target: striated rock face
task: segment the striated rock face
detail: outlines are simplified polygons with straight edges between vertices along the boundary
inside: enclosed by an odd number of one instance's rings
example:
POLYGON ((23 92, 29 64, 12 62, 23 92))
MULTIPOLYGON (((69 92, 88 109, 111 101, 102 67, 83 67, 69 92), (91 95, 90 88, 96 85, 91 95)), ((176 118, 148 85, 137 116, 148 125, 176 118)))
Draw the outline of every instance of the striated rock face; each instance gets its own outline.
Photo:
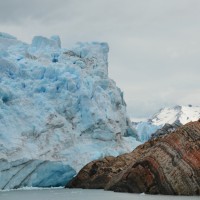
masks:
POLYGON ((148 142, 143 145, 141 145, 135 149, 135 150, 130 153, 123 154, 119 156, 116 157, 110 156, 103 158, 105 159, 93 161, 89 163, 79 171, 78 175, 71 180, 66 186, 68 188, 74 188, 95 189, 106 189, 110 188, 113 184, 118 182, 124 173, 132 163, 136 161, 141 155, 144 152, 145 148, 146 150, 149 146, 148 142))
POLYGON ((153 139, 138 147, 132 153, 122 155, 116 158, 111 158, 110 162, 108 157, 103 160, 90 163, 83 168, 78 175, 70 182, 69 187, 98 188, 98 187, 120 192, 146 193, 155 194, 184 195, 200 195, 200 122, 190 122, 171 133, 155 139, 153 139), (120 163, 119 167, 115 164, 119 162, 120 163), (109 168, 110 172, 106 173, 109 168))

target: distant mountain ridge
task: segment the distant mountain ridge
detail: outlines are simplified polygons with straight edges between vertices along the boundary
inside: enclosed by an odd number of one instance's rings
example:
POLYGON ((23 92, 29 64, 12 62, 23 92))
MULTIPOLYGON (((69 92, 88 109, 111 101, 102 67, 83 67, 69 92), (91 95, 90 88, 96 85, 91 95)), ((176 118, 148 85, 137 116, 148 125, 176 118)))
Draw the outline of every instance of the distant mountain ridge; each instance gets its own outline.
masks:
POLYGON ((191 121, 195 121, 199 119, 200 117, 200 106, 194 106, 190 105, 186 106, 175 105, 177 106, 163 108, 161 109, 149 119, 145 121, 137 122, 132 122, 134 127, 136 130, 140 140, 143 142, 148 140, 151 136, 154 133, 163 127, 167 124, 173 125, 174 123, 185 124, 191 121))
POLYGON ((185 124, 191 121, 195 121, 200 118, 200 106, 191 106, 193 105, 183 106, 178 105, 171 108, 172 107, 167 107, 162 109, 157 113, 153 116, 151 120, 153 124, 158 125, 162 125, 167 124, 165 123, 171 124, 178 120, 181 122, 179 123, 185 124))

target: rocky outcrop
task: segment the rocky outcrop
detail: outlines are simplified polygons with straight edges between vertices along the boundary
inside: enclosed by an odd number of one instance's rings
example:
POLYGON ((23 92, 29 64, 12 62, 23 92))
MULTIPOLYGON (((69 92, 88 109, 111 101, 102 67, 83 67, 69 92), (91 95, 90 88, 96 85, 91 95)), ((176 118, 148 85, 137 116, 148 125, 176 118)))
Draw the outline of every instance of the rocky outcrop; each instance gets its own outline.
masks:
POLYGON ((170 124, 166 123, 163 127, 157 130, 156 132, 151 135, 151 138, 154 138, 165 135, 166 134, 168 134, 174 131, 178 128, 184 124, 181 124, 179 120, 175 121, 174 123, 170 124))
POLYGON ((139 148, 138 151, 135 151, 131 153, 127 153, 117 157, 110 156, 105 158, 101 160, 93 161, 86 165, 78 174, 66 187, 73 188, 83 188, 100 189, 104 189, 108 182, 113 181, 113 178, 123 172, 140 154, 141 152, 139 148))
POLYGON ((171 133, 155 139, 153 139, 138 147, 134 151, 129 154, 125 154, 115 158, 106 158, 90 163, 83 168, 79 173, 68 185, 68 187, 99 188, 121 192, 145 193, 156 194, 181 195, 200 195, 200 122, 190 122, 171 133))

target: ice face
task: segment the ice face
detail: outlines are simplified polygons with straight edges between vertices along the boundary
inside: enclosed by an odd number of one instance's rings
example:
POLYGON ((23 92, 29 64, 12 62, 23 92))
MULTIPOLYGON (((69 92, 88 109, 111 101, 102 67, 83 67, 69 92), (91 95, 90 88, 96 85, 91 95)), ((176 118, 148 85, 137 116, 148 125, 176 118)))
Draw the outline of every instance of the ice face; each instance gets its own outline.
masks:
POLYGON ((6 160, 1 159, 0 166, 0 172, 1 178, 0 185, 0 189, 7 189, 23 187, 48 187, 65 186, 66 182, 67 182, 77 173, 70 166, 58 161, 37 160, 21 159, 15 161, 9 162, 6 160))
POLYGON ((156 132, 159 128, 160 128, 162 127, 158 125, 158 126, 153 124, 149 122, 141 122, 137 124, 136 127, 135 127, 140 141, 143 142, 145 142, 150 139, 152 134, 156 132))
POLYGON ((0 32, 0 38, 8 39, 12 39, 16 40, 17 38, 7 33, 0 32))
MULTIPOLYGON (((77 171, 85 164, 90 161, 108 155, 118 155, 132 150, 139 144, 134 137, 116 139, 116 135, 126 135, 131 132, 130 122, 127 118, 126 107, 121 90, 116 85, 108 76, 108 67, 107 56, 109 49, 107 43, 78 43, 71 49, 61 49, 60 39, 56 35, 49 39, 41 36, 35 36, 31 45, 26 44, 15 39, 11 39, 7 37, 0 38, 0 43, 6 48, 2 48, 3 53, 0 53, 0 157, 10 161, 19 160, 23 158, 30 159, 58 161, 62 161, 77 171)), ((36 180, 35 186, 39 184, 36 180)))

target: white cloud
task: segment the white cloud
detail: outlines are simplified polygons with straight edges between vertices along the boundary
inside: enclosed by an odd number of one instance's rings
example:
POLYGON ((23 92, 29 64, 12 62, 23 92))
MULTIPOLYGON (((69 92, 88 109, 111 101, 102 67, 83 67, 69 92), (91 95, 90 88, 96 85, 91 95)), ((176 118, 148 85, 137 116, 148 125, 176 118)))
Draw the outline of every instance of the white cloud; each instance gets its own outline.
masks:
POLYGON ((136 117, 145 117, 150 115, 161 107, 168 105, 179 104, 190 104, 188 103, 200 104, 200 94, 198 88, 200 88, 199 74, 200 52, 200 29, 199 18, 200 0, 194 0, 104 0, 87 0, 83 1, 73 0, 45 0, 41 1, 37 0, 8 0, 0 2, 0 30, 15 35, 20 39, 31 43, 31 38, 35 35, 44 35, 49 36, 55 34, 59 34, 62 40, 63 46, 67 47, 78 41, 104 41, 108 42, 110 46, 109 61, 110 62, 109 69, 110 76, 116 81, 118 86, 124 91, 127 104, 130 115, 136 117))

